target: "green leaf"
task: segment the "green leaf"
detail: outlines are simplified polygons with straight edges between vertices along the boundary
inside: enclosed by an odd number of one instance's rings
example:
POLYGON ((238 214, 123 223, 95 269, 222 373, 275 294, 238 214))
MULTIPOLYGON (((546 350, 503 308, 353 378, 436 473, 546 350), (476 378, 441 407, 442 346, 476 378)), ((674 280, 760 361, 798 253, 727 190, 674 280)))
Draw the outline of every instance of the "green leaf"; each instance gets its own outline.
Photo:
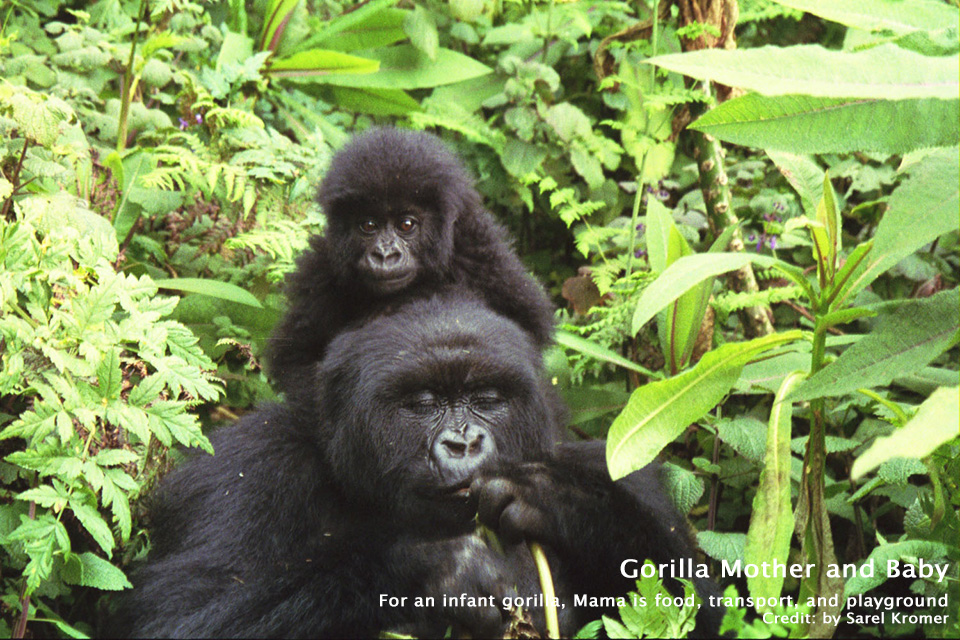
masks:
POLYGON ((742 343, 729 343, 707 353, 692 369, 672 378, 647 384, 634 390, 627 405, 611 426, 607 442, 607 462, 612 478, 618 479, 649 464, 663 448, 720 402, 737 380, 744 364, 770 348, 799 339, 801 335, 799 330, 776 334, 742 343))
POLYGON ((380 67, 379 61, 351 55, 336 51, 316 49, 299 52, 287 57, 270 61, 267 72, 270 76, 284 78, 314 79, 332 74, 368 74, 376 72, 380 67))
POLYGON ((764 443, 767 439, 767 425, 755 418, 748 416, 740 416, 733 418, 725 418, 716 423, 718 434, 723 443, 732 447, 735 451, 749 460, 759 462, 763 459, 765 450, 764 443))
POLYGON ((743 561, 746 535, 742 533, 729 533, 710 531, 702 531, 697 534, 697 543, 706 555, 719 561, 726 560, 730 565, 738 561, 743 561))
POLYGON ((863 264, 856 269, 837 300, 839 307, 847 299, 870 284, 874 279, 923 246, 944 234, 957 229, 957 212, 960 207, 960 186, 956 177, 960 171, 960 150, 953 148, 936 150, 908 168, 909 176, 890 196, 888 210, 884 215, 874 236, 872 249, 863 264))
POLYGON ((288 23, 295 9, 299 3, 299 0, 270 0, 265 13, 265 18, 257 47, 259 51, 276 51, 288 23))
POLYGON ((76 499, 70 500, 70 507, 82 525, 90 534, 108 556, 112 556, 112 551, 115 545, 113 535, 108 525, 96 508, 81 502, 76 499))
POLYGON ((888 30, 898 33, 904 33, 916 30, 935 30, 950 24, 956 25, 958 21, 957 8, 936 0, 913 0, 906 2, 895 0, 847 0, 841 3, 834 0, 774 0, 779 4, 810 13, 828 20, 856 29, 873 31, 888 30))
POLYGON ((380 48, 398 42, 406 37, 403 26, 408 11, 391 8, 398 0, 372 0, 327 22, 321 31, 305 40, 301 46, 305 49, 322 44, 327 48, 345 51, 380 48))
POLYGON ((334 100, 339 107, 356 112, 382 116, 401 116, 422 110, 419 103, 402 90, 342 87, 329 87, 334 100))
POLYGON ((577 351, 595 359, 613 364, 653 378, 661 378, 661 374, 653 372, 611 350, 597 344, 591 341, 566 331, 558 330, 555 336, 556 344, 577 351))
POLYGON ((433 87, 457 82, 491 73, 492 69, 469 57, 445 48, 439 48, 436 57, 433 61, 422 52, 412 45, 401 45, 366 53, 372 58, 379 59, 380 69, 376 74, 333 74, 315 78, 316 81, 343 87, 362 87, 386 89, 416 89, 433 87))
POLYGON ((202 294, 216 298, 230 301, 262 309, 262 305, 257 298, 247 291, 233 284, 216 280, 197 278, 177 278, 156 280, 157 287, 163 289, 202 294))
POLYGON ((956 342, 960 324, 960 294, 957 289, 949 289, 925 299, 911 300, 903 304, 898 311, 885 318, 874 331, 849 348, 836 360, 823 368, 798 387, 790 397, 793 402, 841 395, 863 388, 882 386, 890 383, 895 376, 919 371, 956 342))
POLYGON ((958 436, 957 426, 960 422, 960 398, 957 387, 945 387, 937 390, 921 404, 913 418, 889 436, 879 437, 854 463, 851 470, 851 479, 856 480, 882 463, 896 457, 924 458, 942 444, 958 436))
MULTIPOLYGON (((659 313, 657 325, 660 344, 670 371, 677 372, 686 366, 701 328, 708 300, 713 288, 713 277, 708 277, 668 305, 666 309, 659 313)), ((650 264, 653 271, 661 273, 671 264, 680 258, 694 253, 675 225, 671 213, 658 200, 650 198, 647 210, 647 246, 650 264)))
POLYGON ((653 57, 645 62, 688 76, 754 91, 767 96, 798 94, 829 98, 855 98, 897 100, 923 98, 956 99, 960 91, 960 69, 955 56, 927 57, 889 43, 872 48, 853 52, 827 49, 819 45, 800 45, 788 47, 767 46, 753 49, 707 49, 653 57))
POLYGON ((888 577, 888 562, 892 560, 900 561, 905 558, 922 558, 928 561, 938 558, 944 558, 949 550, 948 546, 939 542, 916 540, 908 540, 900 542, 884 544, 874 549, 861 566, 870 564, 875 568, 874 575, 869 577, 861 576, 859 571, 844 586, 843 599, 872 590, 885 582, 888 577))
MULTIPOLYGON (((791 456, 792 404, 784 399, 789 393, 805 376, 805 372, 795 372, 786 378, 775 396, 766 436, 766 452, 757 492, 754 497, 748 532, 744 549, 744 563, 759 565, 764 562, 787 564, 794 525, 794 518, 791 502, 791 456)), ((758 575, 747 579, 749 594, 756 598, 778 598, 781 594, 784 578, 775 573, 771 576, 758 575)), ((773 609, 765 606, 756 608, 762 613, 773 609)))
POLYGON ((777 266, 781 262, 771 257, 742 253, 708 253, 681 257, 671 264, 646 288, 638 301, 632 324, 632 332, 635 336, 642 327, 662 309, 705 280, 742 267, 752 262, 765 267, 777 266))
POLYGON ((660 479, 673 504, 681 514, 688 514, 699 501, 705 490, 704 481, 693 472, 671 463, 664 463, 661 468, 660 479))
POLYGON ((839 153, 857 151, 874 151, 890 153, 903 153, 920 148, 956 145, 960 137, 960 100, 929 99, 894 101, 882 100, 814 97, 802 95, 768 96, 749 94, 720 104, 689 126, 730 143, 766 149, 774 149, 800 154, 839 153), (919 122, 924 123, 922 128, 914 125, 919 122))
POLYGON ((105 399, 114 399, 119 398, 122 384, 122 373, 120 367, 119 350, 114 348, 104 354, 97 368, 98 387, 98 391, 101 397, 105 399))
POLYGON ((825 173, 812 157, 773 150, 767 150, 767 153, 790 184, 797 192, 800 197, 804 210, 809 217, 816 217, 816 204, 822 193, 822 187, 825 173))
POLYGON ((410 37, 411 43, 431 60, 436 60, 437 51, 439 46, 439 38, 436 24, 431 13, 421 5, 416 4, 412 12, 408 13, 404 23, 404 31, 410 37))
POLYGON ((132 588, 132 584, 127 579, 123 571, 106 560, 90 552, 72 556, 78 559, 77 563, 65 563, 65 568, 70 567, 72 571, 64 571, 62 575, 64 582, 104 590, 117 591, 132 588))

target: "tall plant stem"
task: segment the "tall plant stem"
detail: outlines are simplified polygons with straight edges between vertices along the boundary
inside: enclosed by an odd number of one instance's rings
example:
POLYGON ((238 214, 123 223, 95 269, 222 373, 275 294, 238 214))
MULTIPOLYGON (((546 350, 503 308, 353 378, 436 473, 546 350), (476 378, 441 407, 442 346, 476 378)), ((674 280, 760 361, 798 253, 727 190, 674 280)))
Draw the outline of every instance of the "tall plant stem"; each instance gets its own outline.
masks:
POLYGON ((148 7, 147 0, 141 0, 127 64, 124 73, 122 84, 121 106, 118 126, 117 153, 125 150, 128 131, 128 120, 130 103, 132 99, 134 80, 133 68, 136 49, 140 31, 140 27, 148 7))

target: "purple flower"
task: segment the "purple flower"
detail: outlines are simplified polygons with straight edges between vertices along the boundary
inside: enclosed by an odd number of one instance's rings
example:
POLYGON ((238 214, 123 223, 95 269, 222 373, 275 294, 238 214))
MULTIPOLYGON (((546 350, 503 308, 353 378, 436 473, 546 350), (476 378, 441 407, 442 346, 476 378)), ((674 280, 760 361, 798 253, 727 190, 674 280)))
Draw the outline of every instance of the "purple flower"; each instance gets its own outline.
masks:
POLYGON ((775 250, 776 248, 776 236, 771 235, 769 238, 769 246, 771 250, 775 250))
POLYGON ((635 258, 641 259, 646 257, 647 256, 647 252, 645 250, 641 249, 637 249, 634 253, 635 258))
POLYGON ((179 118, 179 126, 180 130, 185 130, 187 129, 189 125, 188 121, 183 118, 179 118))
POLYGON ((197 125, 198 124, 202 124, 203 122, 203 118, 201 114, 199 113, 197 113, 195 117, 197 125))
POLYGON ((644 231, 645 227, 645 224, 643 223, 639 223, 636 225, 636 229, 639 233, 640 232, 644 231))
POLYGON ((658 198, 663 201, 669 200, 670 196, 670 192, 665 189, 661 189, 658 193, 658 198))
POLYGON ((748 241, 753 241, 756 239, 756 235, 754 234, 750 234, 748 237, 748 241))

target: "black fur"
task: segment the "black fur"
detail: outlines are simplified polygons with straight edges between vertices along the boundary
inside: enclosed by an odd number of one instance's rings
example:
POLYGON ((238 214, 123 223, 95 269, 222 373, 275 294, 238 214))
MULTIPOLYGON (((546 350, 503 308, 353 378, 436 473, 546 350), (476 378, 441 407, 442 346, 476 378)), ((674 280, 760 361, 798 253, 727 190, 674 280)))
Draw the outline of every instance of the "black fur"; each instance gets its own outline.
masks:
POLYGON ((436 137, 424 133, 388 128, 375 128, 356 137, 336 154, 321 186, 318 198, 329 222, 324 235, 314 236, 286 285, 291 307, 273 334, 268 351, 269 370, 282 391, 295 394, 305 378, 309 378, 314 364, 321 360, 332 338, 346 328, 416 298, 430 296, 449 284, 476 295, 492 309, 518 323, 542 350, 553 338, 553 308, 539 284, 527 272, 510 245, 505 229, 485 210, 471 180, 461 163, 436 137), (370 285, 358 268, 366 242, 357 226, 365 219, 395 219, 410 211, 420 220, 419 235, 410 248, 416 267, 414 277, 399 289, 385 292, 370 285))
MULTIPOLYGON (((147 564, 134 574, 135 589, 123 595, 115 621, 117 636, 131 637, 367 637, 388 629, 430 638, 443 635, 449 625, 474 637, 502 636, 506 614, 497 606, 471 607, 443 606, 443 595, 494 596, 539 594, 539 584, 523 538, 540 540, 547 548, 560 596, 567 604, 561 618, 565 635, 609 610, 572 608, 572 594, 622 595, 633 585, 618 574, 622 559, 650 557, 659 562, 692 556, 685 525, 661 492, 653 466, 614 484, 606 471, 602 444, 560 444, 540 370, 540 352, 526 333, 474 300, 447 292, 445 297, 412 302, 393 314, 384 314, 334 339, 316 377, 315 403, 304 400, 262 410, 213 435, 216 455, 193 458, 163 482, 154 499, 151 552, 147 564), (491 441, 466 474, 469 449, 457 460, 444 462, 435 455, 438 433, 462 423, 478 426, 491 441), (506 544, 505 557, 493 551, 475 534, 475 512, 506 544), (380 594, 408 597, 406 607, 380 607, 380 594), (415 596, 434 596, 435 606, 413 607, 415 596)), ((704 636, 716 630, 718 610, 703 609, 700 616, 704 636)), ((542 611, 532 607, 542 630, 542 611)), ((701 583, 701 593, 716 589, 701 583)))

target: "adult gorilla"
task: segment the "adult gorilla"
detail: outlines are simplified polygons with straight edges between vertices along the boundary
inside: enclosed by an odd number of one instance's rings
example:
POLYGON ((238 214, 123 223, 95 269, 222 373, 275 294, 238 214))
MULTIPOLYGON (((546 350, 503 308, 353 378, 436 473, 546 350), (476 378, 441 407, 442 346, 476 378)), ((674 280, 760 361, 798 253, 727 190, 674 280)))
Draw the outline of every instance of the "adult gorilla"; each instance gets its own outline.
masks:
MULTIPOLYGON (((685 525, 664 499, 651 470, 614 484, 605 470, 602 447, 558 444, 539 367, 540 355, 527 333, 474 300, 450 293, 443 297, 414 302, 335 338, 316 377, 315 404, 276 406, 251 415, 214 435, 216 456, 194 458, 164 481, 157 495, 152 527, 154 548, 119 609, 118 630, 129 636, 285 637, 374 636, 384 629, 440 637, 449 626, 478 638, 502 634, 506 614, 499 605, 503 595, 538 593, 538 582, 523 538, 535 538, 546 546, 564 609, 560 624, 568 635, 602 611, 573 609, 572 594, 623 595, 632 585, 620 576, 619 565, 626 558, 650 557, 659 563, 691 556, 685 525), (489 549, 474 532, 477 512, 507 545, 505 557, 489 549), (486 606, 445 606, 443 596, 491 597, 486 606), (381 605, 381 595, 407 597, 402 606, 381 605), (435 597, 433 606, 414 606, 416 596, 435 597)), ((703 608, 699 620, 710 631, 716 631, 717 611, 703 608)))

